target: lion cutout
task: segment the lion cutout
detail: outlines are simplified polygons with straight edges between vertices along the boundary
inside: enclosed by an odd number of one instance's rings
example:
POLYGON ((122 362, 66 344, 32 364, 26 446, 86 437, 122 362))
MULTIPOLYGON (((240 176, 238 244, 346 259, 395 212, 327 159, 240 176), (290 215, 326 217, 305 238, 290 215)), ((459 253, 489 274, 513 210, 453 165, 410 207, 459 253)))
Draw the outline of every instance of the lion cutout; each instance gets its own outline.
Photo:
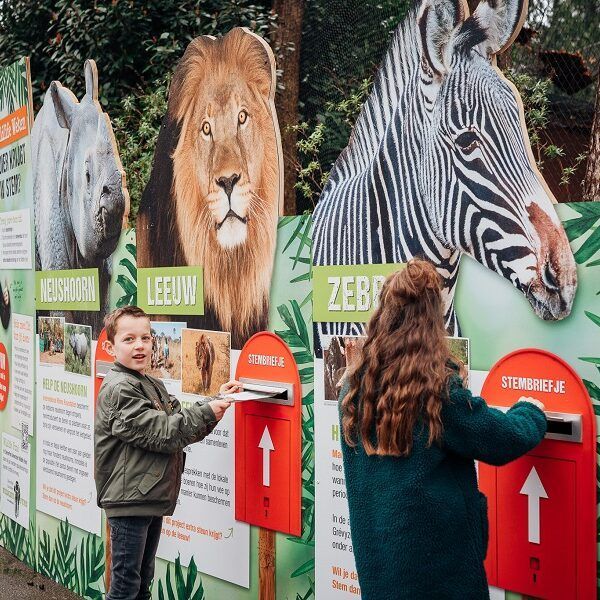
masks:
POLYGON ((198 37, 190 43, 175 72, 169 93, 168 108, 159 133, 150 180, 143 194, 137 226, 138 266, 143 267, 178 266, 203 266, 205 316, 188 318, 188 327, 231 331, 233 347, 240 348, 250 335, 267 327, 269 294, 276 241, 277 221, 283 197, 283 178, 281 144, 274 103, 275 81, 275 62, 269 46, 262 39, 243 28, 235 28, 222 38, 198 37))

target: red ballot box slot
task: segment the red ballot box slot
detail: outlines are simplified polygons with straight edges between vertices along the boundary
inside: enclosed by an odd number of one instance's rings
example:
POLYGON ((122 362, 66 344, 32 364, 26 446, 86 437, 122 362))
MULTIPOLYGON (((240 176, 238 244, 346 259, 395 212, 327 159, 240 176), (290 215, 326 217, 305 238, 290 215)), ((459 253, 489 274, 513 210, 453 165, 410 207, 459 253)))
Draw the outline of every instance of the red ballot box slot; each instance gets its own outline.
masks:
POLYGON ((236 519, 265 528, 299 536, 301 532, 301 389, 298 371, 292 352, 280 337, 268 332, 262 332, 253 336, 242 349, 236 371, 236 379, 259 389, 263 387, 283 390, 274 397, 240 402, 235 404, 235 425, 236 519))
POLYGON ((535 397, 544 403, 548 421, 548 432, 540 445, 523 457, 501 468, 479 463, 479 486, 488 498, 490 530, 488 554, 485 563, 489 583, 500 588, 538 598, 562 600, 585 600, 596 596, 596 529, 595 452, 596 424, 592 406, 584 384, 571 367, 560 358, 548 352, 536 349, 524 349, 509 354, 494 365, 484 383, 482 395, 490 405, 506 410, 515 404, 521 396, 535 397))

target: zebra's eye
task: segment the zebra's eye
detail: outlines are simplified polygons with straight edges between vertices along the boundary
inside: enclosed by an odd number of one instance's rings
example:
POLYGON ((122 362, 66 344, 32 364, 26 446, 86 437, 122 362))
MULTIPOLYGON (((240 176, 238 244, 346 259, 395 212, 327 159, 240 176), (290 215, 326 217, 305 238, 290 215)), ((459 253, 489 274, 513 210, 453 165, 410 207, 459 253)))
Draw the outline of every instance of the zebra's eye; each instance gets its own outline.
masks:
POLYGON ((464 151, 470 151, 479 146, 479 138, 477 134, 473 131, 465 131, 458 136, 455 141, 457 145, 464 151))

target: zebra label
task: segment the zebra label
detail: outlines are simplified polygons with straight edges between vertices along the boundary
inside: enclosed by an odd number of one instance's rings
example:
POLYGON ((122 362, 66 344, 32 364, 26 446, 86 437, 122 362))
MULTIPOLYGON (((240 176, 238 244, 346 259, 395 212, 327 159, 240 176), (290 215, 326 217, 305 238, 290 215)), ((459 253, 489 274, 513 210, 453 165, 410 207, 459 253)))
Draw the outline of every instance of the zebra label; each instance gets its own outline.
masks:
POLYGON ((400 269, 403 264, 388 264, 313 266, 313 318, 315 322, 367 322, 377 305, 382 285, 388 275, 400 269))

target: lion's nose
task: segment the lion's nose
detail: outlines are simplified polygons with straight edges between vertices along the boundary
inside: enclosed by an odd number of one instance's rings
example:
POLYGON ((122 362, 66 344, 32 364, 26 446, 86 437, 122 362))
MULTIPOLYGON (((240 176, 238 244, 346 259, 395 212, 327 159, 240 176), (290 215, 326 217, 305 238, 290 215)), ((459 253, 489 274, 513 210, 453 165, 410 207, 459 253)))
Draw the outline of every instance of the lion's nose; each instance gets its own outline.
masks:
POLYGON ((216 184, 223 188, 229 199, 233 190, 233 189, 236 184, 240 179, 240 175, 235 173, 228 177, 221 177, 216 180, 216 184))

